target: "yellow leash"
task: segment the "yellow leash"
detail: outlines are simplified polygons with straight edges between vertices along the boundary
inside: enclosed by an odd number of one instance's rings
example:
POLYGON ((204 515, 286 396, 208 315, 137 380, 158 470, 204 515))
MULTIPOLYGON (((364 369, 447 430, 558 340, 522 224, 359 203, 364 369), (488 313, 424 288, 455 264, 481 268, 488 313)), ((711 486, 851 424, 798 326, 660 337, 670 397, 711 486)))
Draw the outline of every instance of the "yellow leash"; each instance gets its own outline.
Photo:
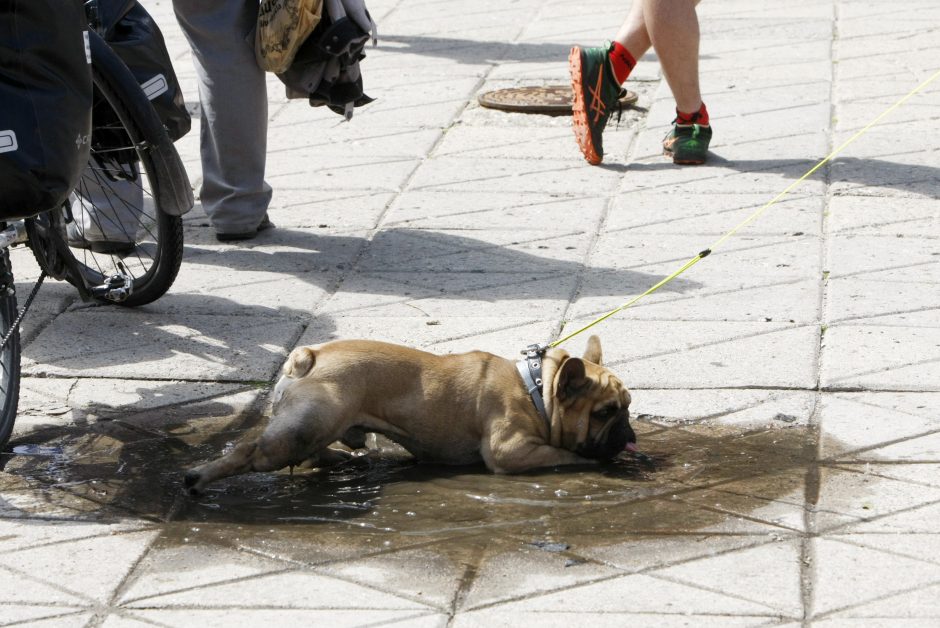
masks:
POLYGON ((556 341, 549 343, 548 347, 554 347, 563 343, 616 314, 632 306, 639 301, 675 279, 708 255, 741 229, 755 220, 777 202, 832 159, 886 116, 922 90, 940 76, 940 71, 938 71, 888 108, 852 136, 767 203, 754 212, 718 239, 713 244, 696 255, 671 274, 637 296, 570 334, 556 341))

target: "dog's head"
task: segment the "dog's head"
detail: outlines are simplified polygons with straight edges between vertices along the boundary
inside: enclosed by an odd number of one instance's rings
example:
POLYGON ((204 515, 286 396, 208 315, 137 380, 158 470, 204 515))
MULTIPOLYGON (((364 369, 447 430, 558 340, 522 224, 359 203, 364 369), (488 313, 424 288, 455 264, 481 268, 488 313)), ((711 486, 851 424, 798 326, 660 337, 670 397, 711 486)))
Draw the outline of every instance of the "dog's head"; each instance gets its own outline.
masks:
POLYGON ((583 358, 572 357, 562 349, 550 349, 543 358, 543 395, 551 423, 551 445, 573 451, 586 458, 605 460, 613 458, 637 440, 629 422, 629 406, 631 399, 629 391, 613 373, 602 366, 602 353, 599 338, 591 335, 583 358))

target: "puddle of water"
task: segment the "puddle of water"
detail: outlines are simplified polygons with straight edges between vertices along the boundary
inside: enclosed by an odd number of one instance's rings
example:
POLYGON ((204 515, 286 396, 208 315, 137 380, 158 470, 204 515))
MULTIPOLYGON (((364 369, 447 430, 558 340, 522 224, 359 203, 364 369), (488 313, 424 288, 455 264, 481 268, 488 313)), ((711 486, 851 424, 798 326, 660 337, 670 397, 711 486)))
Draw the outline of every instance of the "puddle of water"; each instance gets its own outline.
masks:
POLYGON ((63 452, 61 447, 52 447, 34 444, 22 444, 12 448, 12 453, 16 455, 27 456, 60 456, 63 452))
POLYGON ((28 443, 14 444, 11 455, 1 455, 0 496, 41 494, 41 500, 5 500, 36 517, 64 511, 68 517, 101 520, 141 517, 164 522, 164 542, 265 543, 277 536, 289 546, 372 547, 447 541, 448 553, 482 543, 528 543, 539 549, 612 543, 627 534, 685 532, 712 526, 781 499, 801 505, 807 472, 815 460, 816 434, 799 425, 770 426, 752 431, 711 425, 661 426, 649 421, 633 421, 642 450, 653 459, 652 466, 629 456, 600 468, 555 470, 520 476, 495 476, 480 467, 451 467, 414 464, 404 451, 393 449, 371 453, 337 469, 320 472, 252 474, 219 481, 198 501, 181 495, 181 470, 216 456, 235 435, 216 430, 226 419, 201 419, 170 427, 160 434, 110 420, 88 426, 32 432, 28 443))

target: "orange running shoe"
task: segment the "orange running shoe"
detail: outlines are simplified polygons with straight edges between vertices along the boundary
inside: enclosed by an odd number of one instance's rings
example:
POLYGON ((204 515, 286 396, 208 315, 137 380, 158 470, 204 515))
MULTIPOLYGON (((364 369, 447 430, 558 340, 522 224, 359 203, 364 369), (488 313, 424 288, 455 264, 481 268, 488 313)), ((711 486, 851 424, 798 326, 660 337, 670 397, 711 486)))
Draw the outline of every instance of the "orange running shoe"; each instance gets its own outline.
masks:
POLYGON ((569 67, 573 91, 572 110, 573 129, 579 146, 587 161, 593 165, 601 164, 603 157, 603 148, 602 135, 613 108, 617 105, 622 91, 614 76, 609 60, 609 54, 613 44, 609 43, 604 47, 581 48, 577 46, 573 47, 569 55, 569 67))

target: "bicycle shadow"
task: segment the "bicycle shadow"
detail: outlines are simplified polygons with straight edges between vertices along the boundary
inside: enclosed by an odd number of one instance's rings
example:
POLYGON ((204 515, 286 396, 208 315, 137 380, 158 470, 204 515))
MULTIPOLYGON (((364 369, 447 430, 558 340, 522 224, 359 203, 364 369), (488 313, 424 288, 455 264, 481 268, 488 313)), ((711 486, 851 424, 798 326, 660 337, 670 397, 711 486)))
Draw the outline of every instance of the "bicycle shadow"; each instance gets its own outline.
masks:
MULTIPOLYGON (((129 310, 107 306, 75 308, 57 316, 23 351, 24 372, 30 376, 97 377, 144 380, 153 378, 216 381, 270 381, 312 317, 311 310, 342 282, 340 305, 315 316, 316 326, 326 340, 333 328, 332 318, 349 314, 384 317, 400 306, 412 318, 430 315, 424 309, 447 316, 453 301, 477 304, 469 315, 493 319, 501 329, 510 317, 519 324, 558 318, 576 290, 581 298, 606 297, 599 309, 620 305, 623 295, 642 292, 661 279, 662 275, 621 268, 617 264, 592 268, 592 282, 580 281, 585 267, 576 259, 555 259, 470 237, 418 230, 394 229, 379 232, 372 241, 358 235, 317 235, 310 232, 280 228, 253 247, 212 249, 194 244, 186 244, 186 263, 174 289, 153 304, 129 310), (201 277, 194 287, 185 274, 201 277)), ((701 287, 701 283, 681 277, 663 288, 663 292, 681 293, 701 287)), ((552 249, 571 257, 580 257, 551 242, 552 249)))

